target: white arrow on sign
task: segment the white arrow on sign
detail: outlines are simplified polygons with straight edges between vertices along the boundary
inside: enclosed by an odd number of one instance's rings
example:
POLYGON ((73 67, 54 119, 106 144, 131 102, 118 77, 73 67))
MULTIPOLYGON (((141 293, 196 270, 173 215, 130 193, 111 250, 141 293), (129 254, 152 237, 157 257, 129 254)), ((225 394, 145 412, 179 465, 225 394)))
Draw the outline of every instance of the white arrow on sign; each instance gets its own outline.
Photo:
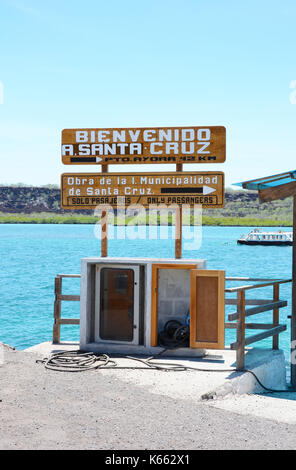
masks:
POLYGON ((99 157, 96 157, 96 161, 97 163, 101 161, 103 159, 99 157))
POLYGON ((206 186, 203 186, 203 195, 206 195, 216 191, 216 189, 206 186))

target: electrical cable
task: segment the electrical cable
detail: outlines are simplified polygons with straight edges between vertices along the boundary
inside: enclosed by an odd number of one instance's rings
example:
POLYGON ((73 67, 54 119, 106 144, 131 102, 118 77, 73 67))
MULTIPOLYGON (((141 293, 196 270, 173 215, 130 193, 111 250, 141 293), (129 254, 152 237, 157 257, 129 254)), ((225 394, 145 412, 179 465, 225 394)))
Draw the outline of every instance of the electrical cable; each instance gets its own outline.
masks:
POLYGON ((138 369, 168 371, 185 371, 186 367, 180 364, 162 362, 155 363, 150 362, 155 358, 151 357, 146 359, 123 355, 120 355, 120 357, 142 363, 146 367, 126 366, 118 366, 117 363, 106 354, 96 355, 93 352, 85 353, 79 350, 75 350, 73 351, 66 351, 53 353, 47 358, 40 360, 36 360, 37 363, 43 363, 46 369, 57 371, 78 372, 101 368, 108 369, 138 369))
MULTIPOLYGON (((80 372, 98 369, 137 370, 155 370, 167 372, 191 371, 208 372, 237 372, 235 368, 223 369, 209 369, 186 366, 179 363, 163 362, 155 362, 157 356, 153 356, 146 359, 124 355, 118 355, 114 356, 139 362, 144 366, 118 366, 115 360, 106 354, 98 355, 91 352, 85 352, 77 350, 52 353, 48 358, 40 359, 35 362, 44 364, 45 368, 53 371, 70 372, 80 372)), ((260 386, 268 393, 296 393, 295 389, 280 390, 270 389, 264 385, 253 371, 244 368, 240 373, 248 373, 252 375, 260 386)))
MULTIPOLYGON (((189 312, 187 312, 187 316, 185 321, 185 325, 183 325, 177 320, 170 320, 166 322, 162 330, 159 334, 159 344, 165 347, 156 357, 161 355, 165 352, 170 350, 174 350, 188 345, 189 341, 189 329, 190 321, 189 312)), ((272 393, 287 393, 287 391, 296 392, 296 390, 291 389, 289 390, 274 390, 264 386, 260 380, 252 370, 245 369, 241 372, 251 374, 262 388, 267 392, 272 393)), ((223 369, 219 369, 214 372, 232 372, 237 370, 235 369, 231 369, 227 370, 223 369)), ((192 368, 192 370, 197 370, 203 372, 208 372, 211 370, 205 369, 200 369, 192 368)), ((191 368, 187 366, 186 370, 190 370, 191 368)))
POLYGON ((246 373, 248 373, 252 375, 258 383, 266 392, 271 393, 296 393, 296 389, 289 388, 285 390, 279 390, 271 389, 262 384, 262 383, 260 380, 253 371, 246 369, 245 369, 241 372, 246 373))
POLYGON ((189 343, 189 326, 182 323, 178 320, 173 319, 166 322, 164 326, 162 331, 159 332, 158 337, 158 344, 166 348, 173 349, 184 347, 188 347, 189 343))

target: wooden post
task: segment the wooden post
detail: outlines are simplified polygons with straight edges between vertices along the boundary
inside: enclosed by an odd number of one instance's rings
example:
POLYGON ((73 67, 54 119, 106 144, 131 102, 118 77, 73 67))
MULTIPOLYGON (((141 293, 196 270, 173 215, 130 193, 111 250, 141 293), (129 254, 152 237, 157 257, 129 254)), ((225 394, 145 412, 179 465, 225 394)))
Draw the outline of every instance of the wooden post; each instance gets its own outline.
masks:
POLYGON ((106 211, 102 211, 101 216, 101 257, 107 257, 108 255, 108 212, 106 211))
POLYGON ((176 208, 176 214, 175 233, 175 258, 178 259, 182 258, 182 208, 180 207, 179 206, 177 210, 176 208))
MULTIPOLYGON (((101 257, 107 257, 108 255, 108 211, 102 211, 101 216, 101 257)), ((108 165, 102 165, 102 172, 104 173, 108 173, 108 165)))
POLYGON ((62 292, 62 278, 58 276, 55 279, 55 292, 54 311, 54 315, 53 336, 53 344, 59 344, 60 342, 60 331, 61 309, 61 301, 59 298, 62 292))
POLYGON ((242 290, 237 292, 237 310, 239 317, 237 324, 237 337, 236 358, 236 370, 240 371, 244 370, 245 366, 245 292, 242 290))
MULTIPOLYGON (((179 206, 177 210, 176 211, 175 234, 175 258, 177 259, 181 259, 182 257, 182 206, 179 206)), ((176 167, 176 171, 177 171, 181 172, 183 169, 183 165, 181 164, 177 164, 176 167)))
MULTIPOLYGON (((275 302, 279 300, 279 285, 278 283, 273 285, 273 302, 275 302)), ((279 309, 274 309, 273 312, 273 325, 274 327, 279 325, 279 309)), ((279 348, 279 334, 278 334, 274 336, 273 337, 273 348, 274 350, 278 350, 279 348)))
POLYGON ((296 363, 293 364, 292 362, 295 362, 296 340, 296 194, 293 197, 293 247, 292 270, 292 301, 291 324, 291 383, 294 388, 296 387, 296 363))

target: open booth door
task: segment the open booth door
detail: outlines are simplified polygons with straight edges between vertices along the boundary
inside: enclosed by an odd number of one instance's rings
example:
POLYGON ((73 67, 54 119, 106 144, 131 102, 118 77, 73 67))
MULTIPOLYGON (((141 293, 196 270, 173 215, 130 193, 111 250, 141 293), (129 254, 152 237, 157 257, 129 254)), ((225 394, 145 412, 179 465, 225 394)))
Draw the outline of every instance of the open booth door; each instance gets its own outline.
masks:
POLYGON ((225 298, 225 271, 207 270, 199 270, 191 269, 191 291, 190 314, 190 348, 220 349, 224 349, 225 298))

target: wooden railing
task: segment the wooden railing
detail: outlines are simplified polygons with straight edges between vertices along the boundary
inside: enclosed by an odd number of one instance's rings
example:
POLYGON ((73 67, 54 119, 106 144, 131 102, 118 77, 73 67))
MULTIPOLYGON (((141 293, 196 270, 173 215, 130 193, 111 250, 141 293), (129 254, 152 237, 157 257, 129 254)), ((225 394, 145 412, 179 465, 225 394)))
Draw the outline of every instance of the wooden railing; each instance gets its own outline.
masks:
POLYGON ((58 274, 55 279, 55 290, 54 313, 53 338, 53 344, 57 344, 60 343, 60 326, 64 324, 69 325, 80 325, 80 319, 68 318, 61 318, 61 301, 80 301, 80 295, 62 295, 62 278, 78 278, 82 277, 78 274, 58 274))
POLYGON ((226 328, 236 329, 236 341, 229 346, 236 351, 236 370, 243 370, 245 366, 245 347, 253 343, 269 337, 273 337, 273 349, 279 349, 279 334, 286 330, 286 325, 279 324, 279 309, 287 306, 287 301, 279 299, 279 294, 280 284, 292 282, 289 280, 252 278, 236 277, 227 277, 226 281, 234 281, 241 282, 248 281, 248 284, 235 287, 226 288, 224 293, 236 294, 236 298, 225 298, 225 305, 237 305, 237 311, 228 315, 228 322, 224 324, 226 328), (260 299, 246 299, 246 292, 250 290, 268 287, 273 286, 273 298, 268 300, 260 299), (272 323, 268 324, 256 323, 247 323, 245 318, 267 311, 273 311, 272 323), (261 332, 253 335, 246 338, 245 333, 245 329, 258 330, 264 330, 261 332), (255 305, 252 307, 246 309, 246 305, 255 305), (260 282, 254 285, 253 282, 260 282), (230 322, 236 321, 235 324, 230 322))
MULTIPOLYGON (((231 349, 236 350, 236 370, 243 370, 245 366, 245 347, 253 343, 269 337, 273 337, 273 349, 279 349, 279 334, 286 330, 286 325, 279 324, 279 309, 287 306, 287 301, 279 299, 280 284, 288 283, 292 280, 251 278, 243 277, 227 277, 226 281, 242 282, 247 281, 252 284, 242 285, 235 287, 230 287, 225 289, 225 294, 236 294, 236 298, 225 297, 225 305, 237 305, 237 311, 228 315, 228 322, 225 323, 225 328, 230 329, 236 329, 236 341, 230 345, 231 349), (246 291, 273 286, 273 299, 246 299, 246 291), (267 311, 273 311, 272 323, 268 324, 246 322, 246 318, 267 311), (247 329, 264 331, 246 338, 244 333, 247 329), (253 307, 245 309, 249 305, 253 307), (254 285, 253 282, 260 282, 254 285)), ((60 344, 60 329, 61 325, 79 325, 81 320, 72 318, 62 318, 62 301, 80 301, 80 295, 62 295, 62 278, 80 278, 80 274, 58 274, 55 279, 54 323, 53 330, 53 344, 60 344)))

